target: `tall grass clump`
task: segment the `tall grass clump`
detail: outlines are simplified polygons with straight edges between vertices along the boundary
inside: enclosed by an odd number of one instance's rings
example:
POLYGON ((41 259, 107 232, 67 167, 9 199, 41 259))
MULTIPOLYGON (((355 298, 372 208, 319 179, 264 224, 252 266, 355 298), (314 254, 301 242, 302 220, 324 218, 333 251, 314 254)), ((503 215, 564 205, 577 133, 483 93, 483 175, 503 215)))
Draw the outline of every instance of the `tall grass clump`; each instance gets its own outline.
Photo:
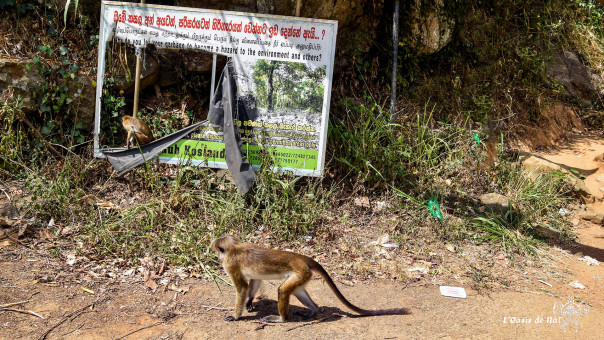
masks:
POLYGON ((471 237, 489 241, 500 244, 506 252, 515 252, 523 254, 536 254, 538 246, 543 238, 551 237, 552 234, 558 235, 559 240, 566 241, 574 237, 568 221, 564 218, 565 206, 572 197, 572 186, 568 181, 565 176, 558 172, 536 174, 524 172, 520 166, 514 166, 506 163, 502 163, 498 166, 497 187, 508 199, 508 209, 497 212, 488 211, 483 215, 472 218, 471 225, 479 234, 470 233, 471 237))
MULTIPOLYGON (((152 179, 156 188, 146 193, 146 197, 141 201, 121 209, 96 210, 85 226, 82 241, 103 255, 136 259, 151 254, 169 259, 171 263, 184 264, 198 263, 208 258, 207 247, 212 239, 228 234, 236 234, 243 238, 261 235, 269 235, 279 240, 295 240, 300 236, 313 233, 320 224, 330 198, 330 190, 324 190, 320 180, 305 179, 276 173, 268 166, 261 167, 257 172, 258 178, 248 195, 242 197, 227 173, 182 165, 173 180, 152 179)), ((153 177, 162 177, 142 168, 136 172, 153 177)))
POLYGON ((358 177, 361 184, 371 186, 383 181, 390 183, 402 180, 408 175, 407 160, 411 156, 411 151, 404 137, 400 132, 400 126, 390 123, 390 112, 383 109, 383 105, 376 103, 372 97, 368 97, 363 101, 357 101, 350 98, 345 98, 342 103, 343 111, 340 115, 333 116, 329 132, 330 147, 332 148, 334 157, 343 171, 351 173, 358 177))

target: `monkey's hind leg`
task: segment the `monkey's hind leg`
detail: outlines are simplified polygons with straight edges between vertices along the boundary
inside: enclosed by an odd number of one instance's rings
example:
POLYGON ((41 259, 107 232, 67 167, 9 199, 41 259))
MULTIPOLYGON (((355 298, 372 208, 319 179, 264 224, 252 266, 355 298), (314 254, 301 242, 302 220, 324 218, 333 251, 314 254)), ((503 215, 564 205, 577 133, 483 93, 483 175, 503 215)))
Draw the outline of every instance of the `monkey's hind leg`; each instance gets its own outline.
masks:
POLYGON ((295 314, 300 316, 306 319, 313 317, 319 308, 314 302, 309 295, 303 286, 297 289, 294 293, 296 297, 303 305, 309 309, 309 312, 306 313, 297 311, 295 314))
POLYGON ((266 316, 261 319, 262 322, 275 322, 273 323, 287 322, 288 318, 289 306, 290 298, 291 294, 295 292, 307 282, 310 278, 310 272, 304 277, 299 277, 298 274, 294 274, 284 281, 278 289, 278 308, 279 316, 273 315, 266 316))
POLYGON ((249 284, 249 288, 246 303, 246 308, 248 312, 254 311, 253 310, 253 306, 252 304, 256 294, 260 286, 262 280, 258 280, 250 279, 249 284))

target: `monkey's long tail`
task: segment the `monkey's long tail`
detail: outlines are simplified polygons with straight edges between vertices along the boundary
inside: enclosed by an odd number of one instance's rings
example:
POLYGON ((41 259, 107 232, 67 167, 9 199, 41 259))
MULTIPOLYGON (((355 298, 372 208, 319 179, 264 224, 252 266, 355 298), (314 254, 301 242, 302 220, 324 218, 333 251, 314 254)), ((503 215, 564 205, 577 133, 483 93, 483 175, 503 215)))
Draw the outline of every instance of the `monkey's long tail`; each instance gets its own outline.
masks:
POLYGON ((347 300, 335 284, 329 275, 325 270, 319 263, 315 262, 314 267, 315 271, 319 273, 323 278, 339 300, 347 307, 357 313, 361 315, 367 316, 388 315, 400 315, 411 314, 410 310, 406 308, 383 309, 379 310, 368 310, 360 308, 356 306, 347 300))

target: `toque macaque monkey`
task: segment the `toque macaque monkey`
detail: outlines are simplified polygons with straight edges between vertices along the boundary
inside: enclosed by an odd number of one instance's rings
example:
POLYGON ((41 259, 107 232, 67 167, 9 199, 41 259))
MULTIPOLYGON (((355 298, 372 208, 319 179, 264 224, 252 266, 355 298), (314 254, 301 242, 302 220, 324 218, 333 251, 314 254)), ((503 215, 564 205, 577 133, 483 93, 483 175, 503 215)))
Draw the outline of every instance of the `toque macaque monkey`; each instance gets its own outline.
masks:
POLYGON ((124 115, 122 118, 122 125, 128 131, 126 147, 129 148, 132 144, 133 146, 136 138, 140 144, 145 144, 151 142, 154 138, 152 133, 150 129, 146 123, 139 119, 135 117, 128 115, 124 115))
POLYGON ((219 261, 233 282, 236 292, 235 314, 224 319, 227 321, 238 320, 242 315, 244 304, 248 311, 252 311, 252 304, 253 300, 262 280, 271 280, 286 279, 278 289, 278 309, 279 315, 272 315, 262 318, 262 322, 286 322, 288 318, 290 296, 293 294, 310 311, 302 315, 306 318, 312 317, 318 309, 305 289, 306 284, 310 281, 313 272, 321 275, 338 299, 347 307, 357 313, 365 316, 384 315, 395 315, 410 314, 409 310, 404 308, 381 310, 368 310, 357 307, 348 301, 339 290, 329 275, 322 266, 311 258, 303 255, 291 252, 265 248, 249 243, 239 243, 234 236, 226 236, 214 240, 210 246, 217 253, 219 261))

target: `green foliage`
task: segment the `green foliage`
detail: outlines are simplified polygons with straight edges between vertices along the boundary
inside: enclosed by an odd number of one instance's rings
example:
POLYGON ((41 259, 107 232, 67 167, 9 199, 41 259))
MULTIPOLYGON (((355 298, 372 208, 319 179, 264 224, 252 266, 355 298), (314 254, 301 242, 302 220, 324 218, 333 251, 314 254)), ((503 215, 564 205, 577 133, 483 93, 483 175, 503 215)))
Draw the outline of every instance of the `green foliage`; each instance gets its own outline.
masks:
POLYGON ((103 101, 101 116, 101 126, 99 138, 100 143, 106 145, 114 145, 122 143, 124 141, 119 138, 119 132, 122 128, 121 122, 121 118, 125 113, 125 107, 126 103, 123 91, 119 91, 119 93, 113 89, 115 81, 113 77, 108 77, 104 83, 102 102, 103 101))
POLYGON ((4 91, 2 101, 0 101, 0 168, 10 172, 18 170, 23 161, 23 146, 26 135, 24 129, 19 128, 19 116, 23 114, 22 110, 20 97, 14 98, 12 91, 4 91))
POLYGON ((183 166, 179 170, 175 178, 166 182, 164 178, 152 173, 144 180, 146 184, 156 186, 151 196, 123 210, 98 210, 88 221, 81 240, 104 255, 137 258, 151 252, 155 255, 170 259, 173 263, 184 264, 198 263, 207 257, 206 248, 212 239, 227 234, 251 235, 267 233, 279 239, 295 240, 297 236, 313 233, 326 209, 330 191, 323 190, 321 180, 309 180, 284 176, 262 169, 258 173, 258 179, 248 197, 242 197, 229 179, 202 168, 183 166))
MULTIPOLYGON (((39 109, 45 118, 45 122, 40 131, 43 135, 47 136, 56 143, 74 142, 78 144, 85 142, 85 135, 81 132, 82 126, 81 122, 76 123, 72 122, 68 113, 70 109, 73 100, 70 96, 70 89, 69 84, 74 82, 77 73, 80 68, 76 63, 70 60, 70 50, 64 46, 59 46, 58 52, 48 45, 43 45, 39 47, 40 55, 32 57, 32 63, 27 65, 28 68, 37 67, 38 72, 44 79, 44 83, 41 84, 39 93, 35 94, 41 98, 39 109), (65 139, 64 130, 69 132, 69 140, 65 139)), ((82 83, 75 83, 76 88, 82 87, 82 83)))
MULTIPOLYGON (((143 112, 143 117, 151 117, 148 125, 154 133, 158 136, 162 136, 170 134, 179 130, 185 127, 185 118, 182 116, 180 111, 165 112, 161 109, 156 109, 155 113, 149 113, 143 112)), ((184 112, 189 120, 193 117, 193 113, 189 111, 184 112)))
POLYGON ((82 204, 79 200, 84 194, 83 185, 90 179, 86 177, 89 165, 82 163, 78 157, 66 157, 63 162, 47 170, 54 171, 44 174, 40 171, 32 171, 28 173, 25 182, 25 187, 31 191, 31 200, 26 202, 26 207, 35 213, 38 221, 48 221, 53 218, 57 223, 68 223, 75 220, 81 221, 89 218, 92 211, 94 210, 92 205, 82 204))
MULTIPOLYGON (((70 0, 66 0, 64 8, 64 24, 67 25, 67 18, 69 9, 72 1, 70 0)), ((74 14, 78 14, 77 13, 79 2, 79 0, 75 0, 74 3, 74 14)))
MULTIPOLYGON (((604 39, 602 21, 604 6, 596 1, 580 0, 490 1, 479 2, 464 0, 445 3, 443 16, 456 19, 451 42, 440 51, 429 55, 421 55, 403 38, 399 56, 399 84, 402 88, 402 93, 415 103, 434 102, 439 108, 438 120, 463 121, 467 118, 483 123, 490 119, 516 117, 515 121, 521 119, 538 122, 545 98, 561 99, 561 87, 546 74, 546 65, 556 53, 564 49, 577 51, 598 72, 604 71, 604 39)), ((601 107, 602 103, 600 98, 595 105, 601 107)), ((384 51, 384 55, 390 55, 391 51, 384 51)))

